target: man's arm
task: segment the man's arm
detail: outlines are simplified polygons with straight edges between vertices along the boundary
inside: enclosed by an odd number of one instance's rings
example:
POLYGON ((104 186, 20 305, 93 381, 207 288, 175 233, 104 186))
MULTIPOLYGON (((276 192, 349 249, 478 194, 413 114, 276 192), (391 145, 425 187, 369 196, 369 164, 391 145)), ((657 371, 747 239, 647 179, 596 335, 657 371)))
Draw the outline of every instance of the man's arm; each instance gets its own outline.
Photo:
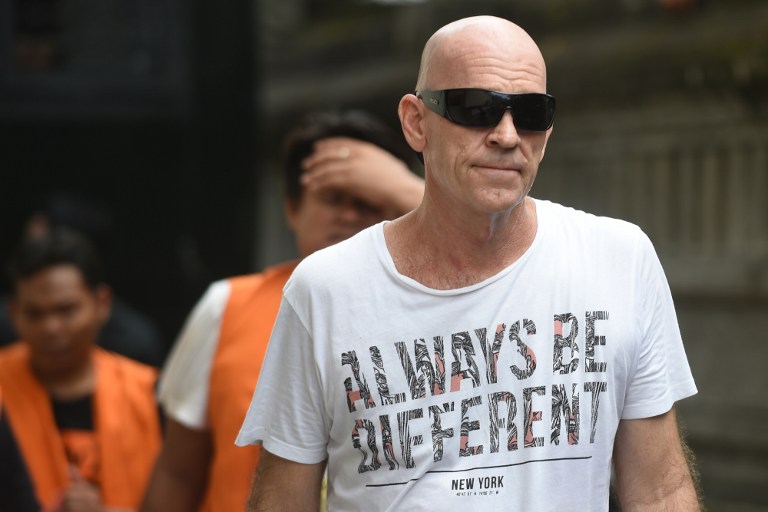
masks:
POLYGON ((341 189, 355 195, 384 210, 394 217, 410 212, 420 204, 424 194, 424 180, 410 171, 406 164, 390 153, 375 144, 345 137, 330 137, 316 142, 313 153, 304 160, 302 164, 305 171, 302 175, 302 184, 310 190, 329 188, 341 189))
POLYGON ((317 512, 320 508, 321 486, 326 463, 308 464, 302 464, 284 459, 262 449, 256 478, 248 504, 248 512, 317 512))
POLYGON ((212 451, 210 431, 192 430, 168 417, 166 424, 165 440, 141 507, 141 512, 193 512, 198 510, 205 490, 212 451))
POLYGON ((700 511, 699 502, 688 459, 679 432, 674 408, 664 414, 649 418, 621 421, 616 436, 613 457, 616 479, 617 493, 623 512, 642 511, 700 511))

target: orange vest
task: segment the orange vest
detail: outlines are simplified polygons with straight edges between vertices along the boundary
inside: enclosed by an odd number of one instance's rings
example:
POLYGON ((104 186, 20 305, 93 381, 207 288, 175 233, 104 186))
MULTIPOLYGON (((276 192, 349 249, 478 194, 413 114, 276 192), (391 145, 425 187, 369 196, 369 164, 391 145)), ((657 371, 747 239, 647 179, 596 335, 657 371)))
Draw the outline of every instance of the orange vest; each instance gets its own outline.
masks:
MULTIPOLYGON (((99 477, 103 505, 116 507, 138 508, 161 445, 161 430, 154 394, 156 371, 152 368, 95 347, 92 352, 95 366, 94 415, 94 428, 100 454, 99 477)), ((49 394, 31 371, 28 346, 22 342, 0 350, 0 385, 10 425, 18 442, 34 483, 38 499, 45 508, 56 504, 70 484, 70 474, 63 441, 55 422, 49 394)))
POLYGON ((284 286, 297 263, 291 262, 266 269, 263 273, 229 279, 230 295, 223 315, 218 344, 211 368, 208 416, 213 444, 213 455, 204 510, 218 512, 227 512, 244 509, 250 491, 254 469, 258 460, 259 446, 237 447, 234 443, 252 399, 273 325, 278 312, 284 286))

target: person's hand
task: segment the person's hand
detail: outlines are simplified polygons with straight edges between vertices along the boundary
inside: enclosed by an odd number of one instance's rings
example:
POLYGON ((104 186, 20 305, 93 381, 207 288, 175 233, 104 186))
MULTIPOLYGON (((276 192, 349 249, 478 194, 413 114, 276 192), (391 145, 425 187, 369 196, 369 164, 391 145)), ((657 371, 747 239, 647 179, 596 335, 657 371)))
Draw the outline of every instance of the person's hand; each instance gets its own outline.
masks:
POLYGON ((102 505, 100 491, 96 486, 84 479, 76 468, 71 466, 70 469, 70 475, 71 483, 69 487, 63 494, 59 502, 53 511, 57 512, 105 512, 102 505))
POLYGON ((330 137, 316 142, 313 153, 301 162, 303 167, 302 184, 307 190, 320 190, 328 188, 340 189, 386 211, 393 211, 397 217, 410 211, 420 204, 423 195, 424 185, 423 180, 411 172, 406 164, 387 151, 374 144, 346 137, 330 137))

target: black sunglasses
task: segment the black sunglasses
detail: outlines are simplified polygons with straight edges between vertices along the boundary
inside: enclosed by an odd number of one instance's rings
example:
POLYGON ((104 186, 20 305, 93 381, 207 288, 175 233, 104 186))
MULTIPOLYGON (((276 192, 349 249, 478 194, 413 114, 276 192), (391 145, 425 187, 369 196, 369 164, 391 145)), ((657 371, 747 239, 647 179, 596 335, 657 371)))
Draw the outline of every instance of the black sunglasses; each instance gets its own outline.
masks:
POLYGON ((421 98, 429 109, 455 124, 473 127, 495 127, 501 120, 506 110, 511 108, 514 125, 517 129, 529 131, 545 131, 552 126, 555 112, 555 98, 549 94, 539 93, 508 94, 483 89, 462 88, 462 89, 431 90, 417 91, 416 96, 421 98))

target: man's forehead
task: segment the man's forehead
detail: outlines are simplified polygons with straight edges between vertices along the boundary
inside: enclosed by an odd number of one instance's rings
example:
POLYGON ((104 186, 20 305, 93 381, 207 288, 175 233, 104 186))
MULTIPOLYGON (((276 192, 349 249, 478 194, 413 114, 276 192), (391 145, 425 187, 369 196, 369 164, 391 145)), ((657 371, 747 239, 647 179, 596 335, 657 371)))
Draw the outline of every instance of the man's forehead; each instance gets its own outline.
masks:
POLYGON ((437 40, 428 68, 428 80, 430 88, 478 87, 485 81, 506 84, 521 80, 536 83, 543 89, 546 84, 546 67, 542 56, 537 46, 524 32, 522 36, 501 31, 498 37, 492 37, 477 31, 467 29, 437 40))
POLYGON ((84 277, 81 271, 73 265, 67 264, 63 264, 44 268, 39 271, 18 280, 15 287, 17 297, 24 295, 28 295, 33 293, 38 296, 53 295, 59 295, 67 293, 86 292, 91 292, 85 281, 84 277))

